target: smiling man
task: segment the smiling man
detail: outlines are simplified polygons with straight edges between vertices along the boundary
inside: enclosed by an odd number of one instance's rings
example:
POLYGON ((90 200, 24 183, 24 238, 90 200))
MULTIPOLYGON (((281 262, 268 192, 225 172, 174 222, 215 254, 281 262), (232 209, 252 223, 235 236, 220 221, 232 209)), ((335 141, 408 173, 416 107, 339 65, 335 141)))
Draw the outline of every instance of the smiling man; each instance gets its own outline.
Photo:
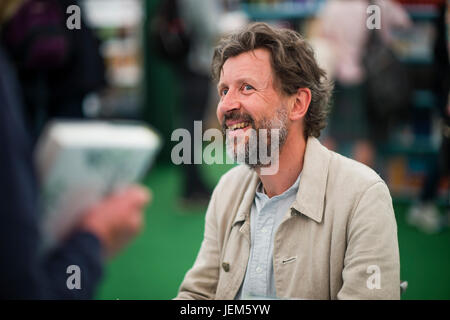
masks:
POLYGON ((325 125, 329 99, 332 89, 323 70, 316 64, 313 51, 298 33, 285 29, 277 29, 262 23, 256 23, 223 39, 215 49, 213 61, 213 75, 218 81, 220 100, 217 110, 217 115, 227 139, 227 152, 243 163, 226 173, 215 188, 206 213, 204 239, 193 267, 188 271, 178 293, 177 299, 244 299, 256 297, 307 299, 398 299, 400 294, 399 259, 396 223, 389 191, 382 179, 370 168, 326 149, 317 139, 325 125), (266 148, 278 153, 269 164, 261 162, 257 150, 266 148), (262 170, 277 161, 277 171, 267 174, 262 170), (251 139, 251 132, 264 136, 262 140, 251 139), (256 154, 256 162, 249 161, 256 154))
MULTIPOLYGON (((280 149, 285 143, 288 136, 288 112, 287 105, 292 104, 293 97, 280 96, 274 86, 270 61, 270 52, 261 48, 229 59, 225 62, 218 86, 218 92, 221 98, 217 112, 218 119, 221 119, 222 129, 226 139, 227 152, 230 157, 246 164, 259 171, 260 175, 268 176, 278 172, 280 149), (241 110, 236 94, 242 96, 246 101, 246 111, 241 110), (263 170, 270 166, 275 170, 263 170)), ((302 98, 307 100, 310 95, 309 89, 305 89, 302 98)))

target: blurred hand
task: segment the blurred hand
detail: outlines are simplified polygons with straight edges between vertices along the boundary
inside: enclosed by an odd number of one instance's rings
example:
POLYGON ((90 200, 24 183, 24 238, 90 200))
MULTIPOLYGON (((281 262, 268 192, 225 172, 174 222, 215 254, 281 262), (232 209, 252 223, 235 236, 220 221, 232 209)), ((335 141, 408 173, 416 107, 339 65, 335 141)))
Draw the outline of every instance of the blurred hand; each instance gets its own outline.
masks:
POLYGON ((143 225, 143 211, 145 206, 151 199, 151 194, 147 189, 141 186, 136 185, 128 188, 107 198, 90 209, 86 213, 81 220, 80 229, 91 232, 99 238, 102 244, 107 257, 112 257, 132 239, 138 234, 143 225))

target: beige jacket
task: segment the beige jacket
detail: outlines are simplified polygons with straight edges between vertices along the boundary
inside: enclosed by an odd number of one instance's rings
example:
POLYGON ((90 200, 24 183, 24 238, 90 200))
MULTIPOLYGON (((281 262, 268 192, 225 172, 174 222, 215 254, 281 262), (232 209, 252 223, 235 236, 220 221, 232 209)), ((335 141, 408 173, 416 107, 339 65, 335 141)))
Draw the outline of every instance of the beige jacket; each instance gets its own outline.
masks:
MULTIPOLYGON (((372 170, 361 164, 328 150, 315 138, 310 137, 307 143, 301 179, 296 199, 286 214, 275 235, 273 260, 275 284, 278 298, 323 299, 400 299, 400 271, 396 221, 388 188, 381 178, 372 170)), ((259 179, 256 173, 246 166, 238 166, 226 173, 220 180, 214 191, 206 213, 204 239, 194 265, 187 273, 181 285, 177 299, 234 299, 243 281, 250 253, 250 211, 259 179)))

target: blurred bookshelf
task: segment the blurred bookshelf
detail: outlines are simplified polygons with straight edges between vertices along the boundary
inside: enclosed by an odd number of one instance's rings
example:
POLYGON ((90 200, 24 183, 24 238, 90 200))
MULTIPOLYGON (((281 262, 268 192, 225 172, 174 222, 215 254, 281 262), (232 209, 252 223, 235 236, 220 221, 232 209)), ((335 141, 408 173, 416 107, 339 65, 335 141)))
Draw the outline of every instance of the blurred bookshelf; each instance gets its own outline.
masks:
POLYGON ((309 18, 316 15, 325 1, 319 0, 275 1, 250 1, 242 1, 241 8, 247 15, 250 19, 259 21, 264 20, 270 21, 271 20, 285 20, 309 18))
POLYGON ((438 17, 438 11, 436 10, 436 6, 431 4, 412 4, 404 3, 403 6, 406 10, 411 18, 416 21, 421 20, 428 20, 437 19, 438 17))
POLYGON ((93 29, 100 41, 100 53, 104 60, 106 71, 107 88, 100 93, 87 98, 84 107, 86 115, 91 117, 112 118, 137 118, 141 110, 143 101, 142 97, 143 63, 141 34, 142 36, 143 6, 142 0, 83 0, 81 3, 82 11, 87 22, 93 29))
POLYGON ((439 6, 445 5, 447 0, 394 0, 395 2, 400 3, 403 7, 408 13, 411 18, 415 20, 424 20, 437 19, 439 15, 437 8, 439 6))
MULTIPOLYGON (((434 61, 434 46, 437 36, 436 21, 439 17, 438 6, 443 5, 445 1, 437 0, 397 0, 407 12, 412 22, 412 27, 406 30, 394 30, 393 35, 392 49, 400 61, 406 65, 411 72, 414 84, 410 107, 411 113, 410 121, 406 126, 393 133, 387 144, 380 149, 386 158, 387 166, 386 178, 392 193, 396 200, 400 202, 410 202, 417 198, 425 181, 426 176, 437 157, 441 140, 440 132, 441 126, 438 113, 437 98, 431 88, 433 79, 432 72, 434 61)), ((438 186, 437 202, 442 205, 448 203, 449 191, 449 184, 448 177, 441 177, 438 186)))

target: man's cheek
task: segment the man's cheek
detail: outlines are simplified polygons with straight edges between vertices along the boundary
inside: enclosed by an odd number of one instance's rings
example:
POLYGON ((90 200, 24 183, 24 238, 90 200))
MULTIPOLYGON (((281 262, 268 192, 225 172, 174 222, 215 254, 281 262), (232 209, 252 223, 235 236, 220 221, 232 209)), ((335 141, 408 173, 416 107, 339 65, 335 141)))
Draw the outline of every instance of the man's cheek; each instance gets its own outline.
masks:
POLYGON ((219 104, 216 111, 216 115, 220 125, 222 125, 224 121, 223 116, 223 115, 220 111, 220 106, 219 104))

